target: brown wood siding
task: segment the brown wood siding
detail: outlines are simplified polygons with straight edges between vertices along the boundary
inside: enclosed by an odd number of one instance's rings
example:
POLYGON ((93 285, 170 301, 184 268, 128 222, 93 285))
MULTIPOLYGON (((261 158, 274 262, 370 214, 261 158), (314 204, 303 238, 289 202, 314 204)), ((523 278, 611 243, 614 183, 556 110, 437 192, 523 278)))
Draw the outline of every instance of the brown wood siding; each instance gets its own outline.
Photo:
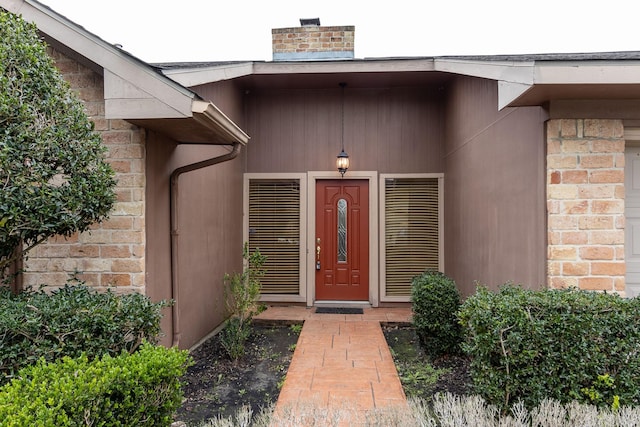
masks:
POLYGON ((243 90, 235 81, 224 81, 213 84, 208 84, 196 86, 190 89, 206 100, 215 104, 223 113, 244 130, 244 118, 243 95, 243 90))
POLYGON ((458 78, 449 88, 447 103, 445 193, 445 272, 453 278, 464 295, 474 293, 476 281, 493 288, 508 281, 513 281, 536 289, 545 283, 546 236, 545 215, 544 111, 538 107, 515 108, 497 111, 497 82, 471 78, 458 78))
MULTIPOLYGON (((225 318, 223 294, 223 275, 242 269, 242 216, 237 214, 242 211, 242 178, 243 152, 240 156, 230 161, 181 175, 179 180, 180 192, 178 216, 179 220, 179 294, 178 305, 181 333, 180 348, 189 348, 222 323, 225 318)), ((149 213, 147 217, 147 290, 152 300, 171 299, 169 199, 169 176, 175 168, 223 154, 229 151, 228 147, 177 145, 172 141, 150 132, 147 148, 147 209, 149 213)), ((171 310, 166 310, 162 325, 164 335, 163 344, 170 345, 172 340, 172 327, 171 310)))
MULTIPOLYGON (((382 89, 352 89, 346 88, 344 100, 344 147, 351 160, 351 171, 377 171, 381 173, 395 173, 442 172, 444 168, 442 159, 443 119, 439 92, 427 89, 404 88, 382 89)), ((328 90, 265 90, 252 92, 245 96, 247 111, 247 131, 252 138, 248 148, 248 159, 247 172, 259 173, 272 172, 305 172, 311 170, 334 170, 336 157, 341 148, 341 91, 337 88, 328 90)))

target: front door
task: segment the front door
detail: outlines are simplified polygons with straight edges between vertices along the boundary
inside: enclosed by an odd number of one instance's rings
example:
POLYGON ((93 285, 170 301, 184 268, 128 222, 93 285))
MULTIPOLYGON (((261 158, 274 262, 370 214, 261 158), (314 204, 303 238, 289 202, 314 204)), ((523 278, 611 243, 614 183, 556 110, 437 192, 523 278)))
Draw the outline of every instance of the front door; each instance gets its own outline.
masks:
POLYGON ((369 297, 369 185, 368 180, 318 180, 316 184, 316 233, 315 248, 316 274, 315 278, 316 300, 357 301, 368 301, 369 297))

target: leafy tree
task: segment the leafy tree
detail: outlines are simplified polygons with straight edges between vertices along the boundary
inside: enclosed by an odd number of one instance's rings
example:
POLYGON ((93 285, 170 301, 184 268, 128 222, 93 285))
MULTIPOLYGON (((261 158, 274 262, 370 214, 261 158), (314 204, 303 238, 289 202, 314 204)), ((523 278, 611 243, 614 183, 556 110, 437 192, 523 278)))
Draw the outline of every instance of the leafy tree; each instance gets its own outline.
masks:
POLYGON ((86 231, 91 224, 105 219, 115 200, 113 170, 104 158, 105 150, 100 137, 85 112, 82 103, 63 79, 46 50, 46 46, 39 36, 35 25, 27 23, 20 16, 0 10, 0 272, 25 252, 54 235, 70 236, 77 231, 86 231))

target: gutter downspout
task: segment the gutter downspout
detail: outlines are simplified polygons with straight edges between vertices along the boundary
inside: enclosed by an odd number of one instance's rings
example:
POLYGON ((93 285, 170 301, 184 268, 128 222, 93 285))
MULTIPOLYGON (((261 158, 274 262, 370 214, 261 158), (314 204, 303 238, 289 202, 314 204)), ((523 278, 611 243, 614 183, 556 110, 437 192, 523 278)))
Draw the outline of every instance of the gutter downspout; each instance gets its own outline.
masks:
POLYGON ((170 215, 171 237, 171 249, 170 253, 171 261, 170 267, 171 271, 171 298, 174 302, 171 307, 172 313, 172 327, 173 333, 172 346, 179 346, 181 332, 180 328, 178 304, 179 297, 178 274, 178 238, 179 234, 178 227, 178 212, 179 178, 181 174, 214 165, 234 159, 240 152, 241 143, 236 141, 232 146, 232 151, 226 154, 177 168, 170 174, 170 215))

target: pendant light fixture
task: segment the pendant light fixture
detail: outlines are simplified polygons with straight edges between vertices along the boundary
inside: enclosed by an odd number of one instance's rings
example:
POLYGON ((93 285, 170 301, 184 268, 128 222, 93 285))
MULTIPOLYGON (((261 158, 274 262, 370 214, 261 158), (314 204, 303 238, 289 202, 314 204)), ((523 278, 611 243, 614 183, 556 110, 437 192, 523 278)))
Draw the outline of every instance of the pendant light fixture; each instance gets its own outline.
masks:
POLYGON ((338 84, 340 85, 342 91, 341 94, 341 150, 337 157, 336 165, 338 170, 343 178, 350 165, 349 156, 344 150, 344 91, 346 83, 342 82, 338 84))

